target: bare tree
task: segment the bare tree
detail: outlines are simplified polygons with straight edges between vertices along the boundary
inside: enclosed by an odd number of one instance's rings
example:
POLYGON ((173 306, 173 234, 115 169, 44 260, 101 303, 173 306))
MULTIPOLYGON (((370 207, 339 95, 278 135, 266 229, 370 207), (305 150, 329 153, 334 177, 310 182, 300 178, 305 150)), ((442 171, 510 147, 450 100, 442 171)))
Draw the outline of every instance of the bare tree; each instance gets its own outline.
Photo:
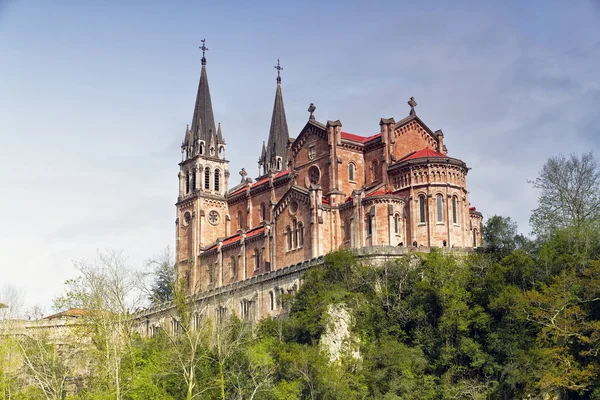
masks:
POLYGON ((94 376, 101 379, 114 395, 115 400, 121 400, 126 383, 123 377, 123 362, 127 355, 131 354, 133 334, 135 323, 132 315, 144 298, 137 288, 137 276, 128 265, 122 251, 107 250, 98 253, 97 260, 91 264, 85 261, 74 263, 80 274, 78 278, 67 282, 68 289, 65 296, 55 301, 55 308, 80 308, 84 310, 81 334, 91 338, 90 355, 94 376))
POLYGON ((73 376, 74 366, 76 365, 75 358, 77 351, 76 339, 63 332, 60 338, 54 337, 50 337, 49 330, 42 328, 30 330, 27 335, 23 337, 18 341, 21 357, 27 373, 27 377, 31 379, 34 385, 40 389, 48 400, 59 400, 63 399, 66 393, 67 380, 73 376))
POLYGON ((543 235, 557 228, 573 227, 578 228, 591 221, 597 221, 600 217, 600 167, 592 152, 580 156, 573 154, 568 157, 561 155, 549 158, 535 180, 530 182, 535 188, 540 190, 537 208, 533 212, 530 221, 535 233, 543 235))

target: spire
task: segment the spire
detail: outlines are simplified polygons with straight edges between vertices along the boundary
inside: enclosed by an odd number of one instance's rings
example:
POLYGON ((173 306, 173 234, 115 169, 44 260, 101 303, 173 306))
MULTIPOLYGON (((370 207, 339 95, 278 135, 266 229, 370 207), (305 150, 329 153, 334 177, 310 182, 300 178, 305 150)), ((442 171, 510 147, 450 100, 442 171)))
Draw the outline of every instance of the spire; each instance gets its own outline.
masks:
POLYGON ((220 122, 218 123, 217 134, 217 144, 225 144, 222 133, 221 126, 220 122))
POLYGON ((208 49, 205 44, 205 40, 203 38, 201 49, 203 53, 201 73, 193 116, 192 126, 191 130, 194 136, 206 143, 210 142, 210 135, 216 131, 207 75, 206 68, 206 62, 205 53, 208 49))
POLYGON ((284 106, 281 88, 281 79, 280 72, 282 69, 278 59, 278 63, 275 67, 278 71, 276 92, 272 117, 265 160, 266 164, 270 167, 267 169, 283 170, 287 164, 287 146, 289 139, 289 134, 286 116, 284 106), (281 157, 281 162, 277 164, 277 157, 281 157))

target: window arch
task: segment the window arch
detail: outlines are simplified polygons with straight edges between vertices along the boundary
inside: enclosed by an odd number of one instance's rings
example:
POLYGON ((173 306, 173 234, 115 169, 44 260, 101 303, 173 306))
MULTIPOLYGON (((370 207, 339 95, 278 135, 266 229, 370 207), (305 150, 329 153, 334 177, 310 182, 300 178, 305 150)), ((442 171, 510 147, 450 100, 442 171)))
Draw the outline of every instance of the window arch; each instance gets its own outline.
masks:
POLYGON ((354 163, 349 163, 348 168, 348 174, 350 182, 355 180, 355 167, 354 163))
POLYGON ((379 178, 378 163, 377 161, 373 161, 372 164, 372 171, 373 181, 377 181, 379 178))
POLYGON ((437 218, 437 222, 443 222, 443 199, 442 194, 437 194, 436 197, 437 218))
POLYGON ((399 233, 400 218, 399 214, 395 214, 394 217, 394 233, 397 234, 399 233))
POLYGON ((191 177, 192 184, 191 185, 191 190, 194 191, 197 189, 196 174, 196 169, 192 170, 191 177))
POLYGON ((456 224, 457 224, 457 197, 455 196, 452 197, 452 201, 453 223, 456 224))
POLYGON ((274 294, 271 290, 269 293, 270 306, 270 310, 274 310, 275 308, 275 299, 274 294))
POLYGON ((233 280, 237 280, 237 266, 235 256, 231 256, 230 259, 231 271, 231 275, 233 280))
POLYGON ((303 246, 304 236, 304 229, 303 224, 304 223, 300 222, 298 224, 298 246, 301 247, 303 246))
POLYGON ((368 214, 367 217, 366 224, 367 236, 371 236, 372 234, 372 223, 373 218, 371 214, 368 214))
POLYGON ((189 193, 190 187, 190 175, 189 171, 187 171, 185 177, 185 192, 186 194, 189 193))
POLYGON ((281 157, 277 157, 276 160, 276 169, 279 171, 283 170, 282 169, 282 159, 281 157))
POLYGON ((420 223, 424 223, 426 222, 425 215, 425 197, 424 195, 420 195, 419 198, 419 210, 420 220, 419 218, 420 223))
POLYGON ((477 229, 473 229, 473 247, 476 248, 477 246, 477 229))
POLYGON ((292 250, 293 246, 293 242, 292 231, 290 227, 291 226, 287 226, 286 230, 288 250, 292 250))
POLYGON ((260 253, 258 249, 255 249, 254 252, 254 256, 255 270, 258 270, 260 267, 260 253))
POLYGON ((243 229, 243 216, 241 211, 238 211, 237 216, 238 225, 238 229, 243 229))
POLYGON ((298 224, 296 219, 293 219, 292 226, 293 226, 292 231, 293 229, 293 247, 296 248, 298 247, 298 224))
POLYGON ((217 192, 221 191, 220 190, 220 171, 219 169, 215 169, 214 174, 214 190, 217 192))
POLYGON ((204 173, 204 188, 206 189, 210 189, 210 168, 208 167, 206 167, 204 173))
POLYGON ((201 141, 200 144, 199 149, 199 153, 200 155, 204 155, 205 146, 203 141, 201 141))
POLYGON ((261 221, 265 221, 266 219, 266 207, 264 203, 261 203, 260 208, 260 213, 261 221))

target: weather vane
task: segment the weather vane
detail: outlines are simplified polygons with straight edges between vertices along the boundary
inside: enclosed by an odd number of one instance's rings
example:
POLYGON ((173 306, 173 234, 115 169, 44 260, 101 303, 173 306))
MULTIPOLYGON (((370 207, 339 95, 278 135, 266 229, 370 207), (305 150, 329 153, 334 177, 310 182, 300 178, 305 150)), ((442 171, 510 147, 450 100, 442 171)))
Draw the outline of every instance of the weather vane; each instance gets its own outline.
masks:
POLYGON ((277 83, 281 83, 280 71, 284 69, 280 66, 280 61, 278 57, 277 63, 278 62, 276 66, 273 68, 277 69, 278 76, 277 77, 277 83))
POLYGON ((204 66, 206 63, 205 52, 209 50, 206 46, 205 44, 206 40, 204 38, 200 41, 202 42, 202 46, 198 47, 202 50, 203 55, 202 56, 202 62, 204 66))

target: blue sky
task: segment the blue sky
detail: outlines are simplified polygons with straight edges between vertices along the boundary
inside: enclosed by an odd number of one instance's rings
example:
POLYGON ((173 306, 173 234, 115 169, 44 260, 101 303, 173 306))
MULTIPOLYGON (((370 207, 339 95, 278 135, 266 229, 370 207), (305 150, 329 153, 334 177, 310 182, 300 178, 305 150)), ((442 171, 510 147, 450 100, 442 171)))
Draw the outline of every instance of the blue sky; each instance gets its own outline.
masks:
POLYGON ((529 232, 528 218, 537 196, 526 180, 534 178, 546 159, 554 154, 598 150, 600 141, 600 3, 596 1, 462 2, 352 2, 291 2, 27 1, 0 0, 0 239, 0 283, 23 287, 29 304, 48 305, 62 290, 64 280, 76 275, 71 260, 92 259, 99 248, 123 249, 133 266, 142 266, 144 260, 173 243, 179 150, 186 124, 190 123, 200 69, 200 39, 207 39, 208 73, 216 121, 222 124, 234 184, 242 167, 256 174, 262 141, 267 139, 274 96, 277 57, 281 58, 284 97, 290 132, 295 137, 307 120, 310 101, 317 105, 316 116, 321 121, 341 119, 345 131, 366 135, 378 132, 379 117, 402 118, 408 114, 407 99, 416 97, 418 115, 433 129, 443 129, 450 155, 464 160, 472 168, 468 177, 471 202, 487 216, 498 214, 514 217, 523 233, 529 232))

